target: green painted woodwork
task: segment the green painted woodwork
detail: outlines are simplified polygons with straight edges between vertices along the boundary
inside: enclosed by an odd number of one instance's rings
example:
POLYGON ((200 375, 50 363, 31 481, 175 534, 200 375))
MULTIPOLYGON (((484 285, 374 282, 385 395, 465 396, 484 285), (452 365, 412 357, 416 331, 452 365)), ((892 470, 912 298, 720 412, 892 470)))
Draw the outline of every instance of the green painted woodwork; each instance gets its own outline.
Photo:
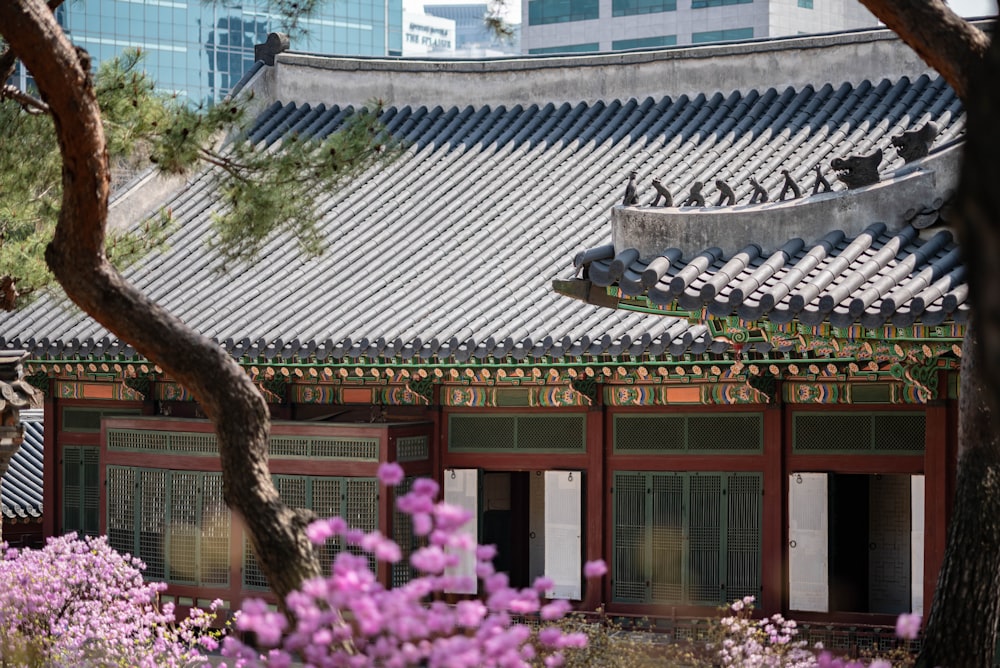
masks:
POLYGON ((563 415, 539 415, 495 414, 453 414, 448 417, 448 452, 531 452, 535 453, 554 452, 586 452, 585 416, 581 414, 563 415))
POLYGON ((91 408, 72 406, 67 406, 62 408, 62 430, 68 432, 99 432, 102 418, 109 417, 138 415, 142 412, 138 409, 110 408, 91 408))
MULTIPOLYGON (((109 450, 153 453, 215 456, 219 455, 215 433, 174 432, 155 430, 117 429, 107 429, 107 443, 109 450)), ((360 437, 344 438, 309 436, 271 436, 269 450, 271 457, 349 460, 356 461, 378 461, 379 441, 377 437, 360 437)))
POLYGON ((430 457, 429 446, 429 436, 411 436, 409 437, 399 437, 396 442, 396 461, 401 462, 426 460, 430 457))
POLYGON ((926 437, 924 412, 856 412, 794 412, 792 419, 793 452, 803 454, 849 454, 919 454, 924 452, 926 437))
POLYGON ((690 414, 621 414, 615 415, 613 420, 614 450, 615 454, 679 454, 702 453, 759 453, 763 451, 763 417, 762 413, 690 414))
MULTIPOLYGON (((319 517, 324 518, 338 515, 346 520, 349 526, 367 532, 379 529, 378 503, 379 497, 378 480, 372 477, 324 477, 293 475, 273 475, 273 479, 282 500, 289 506, 311 510, 319 517)), ((243 554, 243 586, 250 589, 266 589, 268 585, 249 544, 249 540, 244 537, 243 554)), ((337 553, 344 548, 342 537, 337 537, 328 541, 319 551, 322 572, 327 573, 337 553)), ((376 564, 374 557, 355 546, 348 546, 351 552, 368 558, 370 568, 374 571, 376 564)))
POLYGON ((116 550, 138 556, 146 565, 145 578, 177 584, 185 584, 209 587, 229 585, 230 513, 223 500, 221 473, 144 468, 110 465, 107 469, 107 522, 109 542, 116 550))
POLYGON ((682 605, 719 605, 747 595, 759 596, 761 584, 762 473, 614 471, 612 492, 613 520, 611 583, 613 601, 627 603, 656 603, 682 605))
POLYGON ((92 446, 64 446, 62 468, 63 476, 62 533, 75 532, 79 535, 97 536, 100 532, 99 519, 99 448, 92 446))
MULTIPOLYGON (((414 550, 419 548, 421 539, 413 532, 413 524, 411 516, 398 510, 394 503, 392 534, 392 538, 400 548, 402 556, 400 560, 391 565, 391 587, 401 587, 419 574, 411 565, 409 559, 414 550)), ((400 485, 395 488, 394 492, 396 498, 406 494, 412 489, 416 477, 406 477, 400 485)))

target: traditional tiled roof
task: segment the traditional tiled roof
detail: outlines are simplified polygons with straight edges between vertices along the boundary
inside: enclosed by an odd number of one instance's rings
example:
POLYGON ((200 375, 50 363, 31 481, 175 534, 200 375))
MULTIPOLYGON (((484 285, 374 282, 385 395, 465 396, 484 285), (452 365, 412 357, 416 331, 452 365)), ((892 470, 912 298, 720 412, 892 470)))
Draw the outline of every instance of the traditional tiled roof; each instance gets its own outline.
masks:
MULTIPOLYGON (((901 183, 886 183, 846 193, 825 193, 800 200, 748 206, 645 210, 637 222, 635 213, 616 209, 617 243, 578 252, 574 261, 584 284, 606 289, 601 301, 626 308, 636 306, 669 312, 692 311, 709 316, 736 316, 748 323, 764 320, 780 325, 795 321, 808 327, 828 323, 834 327, 935 326, 949 320, 962 323, 968 319, 968 289, 959 250, 944 218, 951 212, 940 193, 949 192, 958 161, 958 147, 946 147, 891 178, 901 183), (887 193, 896 198, 904 180, 911 191, 904 205, 909 209, 880 219, 869 211, 884 210, 887 193), (694 243, 729 226, 716 245, 694 243), (827 224, 820 231, 803 221, 811 218, 827 224), (652 235, 643 227, 657 224, 665 230, 652 235), (839 229, 837 222, 847 221, 853 229, 839 229), (813 236, 788 236, 788 230, 813 236), (629 240, 645 246, 641 249, 630 245, 629 240), (658 239, 671 242, 657 247, 658 239), (943 182, 935 193, 935 181, 943 182)), ((565 281, 557 286, 571 296, 590 297, 565 281)))
MULTIPOLYGON (((573 254, 610 243, 609 211, 621 201, 627 173, 638 169, 644 185, 641 204, 653 198, 647 180, 657 176, 679 196, 696 180, 728 179, 742 199, 751 175, 773 190, 783 168, 804 179, 814 165, 828 166, 832 158, 884 148, 887 158, 883 170, 901 166, 889 144, 891 136, 933 120, 941 129, 938 145, 961 137, 965 124, 958 99, 941 79, 917 72, 911 77, 840 82, 833 67, 829 80, 810 85, 756 88, 750 79, 741 89, 590 102, 550 102, 539 88, 537 104, 433 107, 389 106, 383 117, 393 134, 411 144, 404 156, 391 165, 317 198, 328 249, 317 261, 302 257, 287 236, 270 241, 260 262, 223 268, 208 247, 215 194, 204 176, 197 177, 166 201, 179 225, 166 251, 153 254, 126 274, 141 290, 242 359, 343 361, 366 360, 427 360, 460 362, 493 359, 573 358, 625 352, 680 355, 715 349, 708 327, 681 318, 612 310, 567 299, 551 290, 552 280, 570 276, 573 254)), ((0 347, 25 347, 34 358, 133 358, 136 354, 98 324, 55 299, 46 298, 2 319, 0 347)), ((262 111, 252 135, 265 146, 292 132, 320 136, 337 127, 344 115, 334 82, 324 88, 327 104, 274 103, 262 111)), ((753 258, 707 301, 728 303, 738 286, 752 278, 766 258, 753 258)), ((806 238, 801 248, 791 248, 771 280, 779 280, 820 241, 806 238)), ((718 257, 688 283, 697 293, 731 258, 718 257)), ((892 245, 892 237, 876 231, 869 251, 892 245)), ((733 308, 750 308, 764 292, 748 292, 733 308)), ((907 254, 917 247, 916 239, 899 239, 907 254)), ((845 241, 832 240, 830 253, 842 254, 845 241)), ((942 263, 947 244, 927 261, 942 263)), ((780 300, 765 314, 780 318, 780 300)), ((787 53, 787 66, 796 67, 795 53, 787 53)), ((673 267, 671 279, 692 259, 673 267)))
POLYGON ((0 500, 2 500, 2 512, 4 521, 35 520, 42 518, 43 504, 42 494, 43 477, 44 429, 40 410, 30 410, 21 412, 21 421, 25 428, 23 442, 10 461, 9 466, 0 483, 0 500))

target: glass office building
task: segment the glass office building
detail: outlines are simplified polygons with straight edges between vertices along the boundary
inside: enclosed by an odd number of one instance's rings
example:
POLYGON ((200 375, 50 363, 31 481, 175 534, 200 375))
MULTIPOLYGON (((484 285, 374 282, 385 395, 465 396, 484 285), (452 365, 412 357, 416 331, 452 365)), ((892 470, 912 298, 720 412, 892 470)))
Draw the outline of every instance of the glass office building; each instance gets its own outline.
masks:
POLYGON ((61 25, 75 44, 86 49, 96 63, 115 56, 128 47, 140 48, 145 55, 144 65, 161 90, 173 92, 194 102, 219 100, 229 91, 253 62, 254 45, 264 42, 269 32, 290 32, 293 50, 330 54, 372 56, 402 55, 402 0, 325 0, 311 17, 300 22, 300 32, 287 29, 280 14, 268 11, 262 3, 219 0, 207 3, 202 0, 79 0, 62 4, 56 14, 61 25))

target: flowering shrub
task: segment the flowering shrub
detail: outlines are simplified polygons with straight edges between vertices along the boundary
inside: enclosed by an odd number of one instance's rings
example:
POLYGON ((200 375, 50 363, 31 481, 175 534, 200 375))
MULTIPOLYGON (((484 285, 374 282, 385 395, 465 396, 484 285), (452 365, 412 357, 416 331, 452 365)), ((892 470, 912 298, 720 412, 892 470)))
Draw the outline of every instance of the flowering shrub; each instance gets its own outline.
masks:
POLYGON ((0 566, 0 658, 5 666, 61 667, 66 666, 186 666, 205 661, 196 647, 213 649, 217 643, 213 634, 204 632, 214 621, 214 611, 193 610, 190 618, 175 626, 172 604, 158 606, 158 595, 166 585, 144 582, 141 571, 144 567, 139 560, 116 553, 103 537, 78 539, 74 533, 51 539, 43 549, 19 551, 0 544, 4 554, 0 566))
MULTIPOLYGON (((236 619, 237 629, 254 634, 253 647, 230 634, 222 643, 222 654, 236 666, 284 668, 294 664, 314 666, 446 667, 487 666, 629 666, 681 665, 686 667, 755 666, 774 668, 898 668, 913 665, 905 645, 888 656, 852 660, 836 657, 797 638, 797 624, 778 615, 754 620, 752 596, 734 602, 695 641, 665 645, 652 633, 636 633, 567 615, 572 606, 565 600, 543 600, 553 583, 544 577, 525 589, 510 588, 507 575, 493 570, 494 546, 478 546, 461 528, 470 518, 467 511, 436 500, 440 488, 432 479, 418 479, 396 502, 400 511, 410 516, 421 545, 408 558, 418 577, 395 589, 385 589, 370 570, 368 558, 353 552, 365 552, 385 563, 397 563, 404 557, 399 546, 378 532, 365 533, 351 528, 339 516, 315 522, 307 529, 310 539, 318 545, 337 535, 355 550, 338 553, 329 576, 310 580, 287 598, 288 618, 258 599, 248 599, 236 619), (471 590, 476 583, 484 598, 446 602, 444 592, 471 590), (453 574, 465 557, 475 562, 475 577, 453 574), (520 616, 538 617, 539 623, 531 626, 517 621, 520 616)), ((208 663, 198 649, 213 651, 220 645, 212 628, 216 611, 192 610, 190 617, 175 625, 172 604, 158 606, 158 595, 167 585, 143 582, 141 561, 110 549, 105 538, 78 539, 74 534, 50 540, 44 549, 17 551, 0 544, 0 662, 4 667, 119 666, 185 666, 208 663)), ((900 615, 896 633, 905 640, 914 640, 920 631, 920 615, 900 615)), ((382 464, 378 476, 385 485, 399 485, 404 475, 397 464, 382 464)), ((608 570, 602 560, 584 565, 585 578, 601 578, 608 570)))
MULTIPOLYGON (((562 665, 562 650, 585 645, 586 635, 545 624, 537 632, 527 625, 515 622, 514 616, 536 614, 546 623, 561 619, 570 609, 569 603, 559 599, 544 604, 542 594, 554 584, 547 578, 538 578, 530 589, 511 588, 506 573, 495 573, 492 562, 496 550, 491 546, 477 546, 469 535, 458 530, 471 518, 469 512, 436 499, 440 487, 431 479, 417 479, 411 491, 397 498, 397 508, 412 518, 414 532, 425 544, 410 555, 410 564, 420 575, 401 587, 385 589, 370 570, 367 559, 344 550, 336 556, 330 576, 310 580, 285 600, 294 623, 290 628, 284 615, 271 611, 262 600, 247 600, 236 623, 239 630, 253 632, 264 654, 231 636, 224 641, 223 654, 235 660, 235 665, 284 667, 296 662, 325 666, 384 666, 388 668, 421 665, 432 667, 562 665), (445 591, 469 589, 474 584, 469 577, 451 574, 463 555, 475 555, 476 576, 481 582, 485 600, 462 600, 451 606, 442 599, 445 591)), ((314 522, 307 531, 311 541, 320 545, 333 536, 342 536, 346 544, 374 555, 380 562, 395 563, 402 559, 400 547, 377 531, 366 533, 351 529, 341 517, 314 522)), ((404 476, 398 464, 382 464, 378 475, 383 484, 398 485, 404 476)), ((584 567, 587 577, 599 577, 607 571, 603 562, 590 562, 584 567)))
POLYGON ((729 605, 729 614, 719 620, 718 631, 720 637, 716 639, 714 650, 723 666, 744 666, 749 665, 773 667, 803 668, 816 665, 816 656, 807 646, 806 641, 794 640, 798 632, 795 620, 786 620, 780 613, 757 621, 751 617, 754 601, 754 596, 748 596, 729 605))

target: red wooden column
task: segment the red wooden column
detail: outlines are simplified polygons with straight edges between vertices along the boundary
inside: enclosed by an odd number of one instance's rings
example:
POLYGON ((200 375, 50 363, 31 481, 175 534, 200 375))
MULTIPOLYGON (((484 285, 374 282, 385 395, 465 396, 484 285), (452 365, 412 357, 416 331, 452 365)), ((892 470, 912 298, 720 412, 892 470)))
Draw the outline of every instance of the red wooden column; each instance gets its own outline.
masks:
POLYGON ((779 397, 765 408, 763 415, 763 446, 764 456, 761 547, 762 590, 758 606, 767 616, 781 611, 784 605, 787 576, 785 526, 786 518, 787 472, 785 467, 784 406, 779 397))
POLYGON ((59 401, 55 398, 56 386, 55 378, 49 378, 49 389, 45 392, 44 405, 44 455, 43 478, 43 538, 56 535, 58 517, 61 509, 61 495, 59 488, 61 473, 61 457, 57 449, 57 412, 59 408, 59 401))
POLYGON ((930 610, 939 571, 944 557, 950 506, 954 492, 954 461, 953 443, 957 438, 957 427, 950 418, 955 414, 949 408, 948 402, 935 402, 927 407, 924 470, 925 479, 924 538, 924 615, 930 610))
MULTIPOLYGON (((586 425, 587 470, 586 475, 586 504, 584 512, 585 541, 584 554, 585 561, 594 560, 603 558, 610 568, 610 554, 604 554, 605 536, 610 534, 610 518, 605 522, 605 472, 606 448, 611 448, 611 443, 606 441, 606 412, 603 402, 603 390, 598 385, 598 391, 593 404, 587 414, 586 425)), ((610 597, 609 579, 607 575, 591 584, 584 582, 585 592, 581 608, 593 611, 610 597)))

